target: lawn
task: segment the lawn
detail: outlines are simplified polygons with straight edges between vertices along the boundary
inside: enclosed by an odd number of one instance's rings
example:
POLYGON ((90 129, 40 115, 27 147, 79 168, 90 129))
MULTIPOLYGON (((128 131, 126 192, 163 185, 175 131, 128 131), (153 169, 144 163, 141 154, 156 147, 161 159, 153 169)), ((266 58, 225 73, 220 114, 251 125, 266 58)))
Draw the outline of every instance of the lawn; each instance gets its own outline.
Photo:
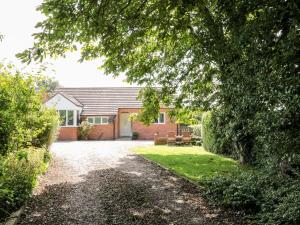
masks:
POLYGON ((133 149, 134 152, 140 154, 148 159, 156 162, 163 166, 168 168, 174 172, 187 178, 197 182, 206 177, 211 177, 217 175, 224 175, 235 172, 241 168, 238 162, 232 159, 219 155, 214 154, 206 151, 201 147, 192 146, 190 147, 164 146, 148 146, 146 147, 138 147, 133 149))

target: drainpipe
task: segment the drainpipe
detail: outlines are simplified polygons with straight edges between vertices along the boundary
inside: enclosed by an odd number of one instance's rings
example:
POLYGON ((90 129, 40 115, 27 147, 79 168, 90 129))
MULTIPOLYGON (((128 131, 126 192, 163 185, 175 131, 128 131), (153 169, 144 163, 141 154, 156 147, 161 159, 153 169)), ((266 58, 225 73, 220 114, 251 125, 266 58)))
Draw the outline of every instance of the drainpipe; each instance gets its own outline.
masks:
POLYGON ((115 140, 115 120, 116 116, 114 116, 112 117, 113 123, 113 140, 115 140))

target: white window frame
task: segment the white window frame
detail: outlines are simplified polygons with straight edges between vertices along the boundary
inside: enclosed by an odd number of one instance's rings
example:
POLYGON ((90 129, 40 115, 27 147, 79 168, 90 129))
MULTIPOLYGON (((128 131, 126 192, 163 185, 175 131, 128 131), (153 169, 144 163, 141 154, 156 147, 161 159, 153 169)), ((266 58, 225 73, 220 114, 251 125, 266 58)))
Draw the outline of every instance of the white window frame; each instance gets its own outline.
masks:
POLYGON ((57 110, 59 114, 60 117, 60 112, 58 111, 65 111, 66 113, 65 121, 65 125, 58 125, 61 127, 75 127, 77 123, 77 112, 76 110, 64 109, 61 109, 57 110), (68 111, 73 111, 73 123, 72 125, 68 125, 68 111))
POLYGON ((157 117, 157 122, 154 122, 154 124, 165 124, 166 122, 166 116, 165 112, 160 112, 158 118, 157 117), (163 114, 164 116, 164 122, 162 122, 164 123, 160 122, 160 115, 163 114))
POLYGON ((90 116, 88 117, 87 117, 87 121, 91 124, 93 125, 105 125, 109 124, 109 117, 107 116, 90 116), (100 118, 100 123, 95 123, 96 118, 100 118), (104 118, 108 120, 107 121, 105 124, 103 121, 104 118), (94 121, 91 123, 88 121, 88 120, 91 119, 94 121))

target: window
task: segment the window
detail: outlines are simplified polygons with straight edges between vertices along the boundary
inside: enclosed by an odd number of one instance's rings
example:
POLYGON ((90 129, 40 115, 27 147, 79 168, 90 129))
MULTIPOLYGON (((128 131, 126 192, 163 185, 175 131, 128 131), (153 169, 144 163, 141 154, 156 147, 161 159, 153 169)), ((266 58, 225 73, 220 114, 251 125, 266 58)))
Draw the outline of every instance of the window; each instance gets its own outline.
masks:
POLYGON ((160 113, 158 118, 156 119, 154 123, 157 124, 164 124, 165 122, 165 113, 160 113))
POLYGON ((88 122, 91 124, 95 123, 94 122, 94 117, 88 117, 88 122))
POLYGON ((101 123, 104 124, 108 124, 108 117, 102 117, 102 119, 101 123))
POLYGON ((67 115, 68 120, 67 121, 69 122, 67 123, 69 127, 70 126, 74 125, 74 112, 75 111, 71 110, 66 111, 68 112, 68 117, 67 115))
POLYGON ((95 124, 101 124, 101 117, 95 117, 95 124))
POLYGON ((94 124, 98 125, 103 124, 108 124, 108 119, 109 121, 108 117, 88 117, 88 121, 90 124, 94 124))
POLYGON ((59 111, 60 121, 60 126, 74 126, 75 124, 75 120, 74 111, 72 110, 59 110, 58 113, 59 111))

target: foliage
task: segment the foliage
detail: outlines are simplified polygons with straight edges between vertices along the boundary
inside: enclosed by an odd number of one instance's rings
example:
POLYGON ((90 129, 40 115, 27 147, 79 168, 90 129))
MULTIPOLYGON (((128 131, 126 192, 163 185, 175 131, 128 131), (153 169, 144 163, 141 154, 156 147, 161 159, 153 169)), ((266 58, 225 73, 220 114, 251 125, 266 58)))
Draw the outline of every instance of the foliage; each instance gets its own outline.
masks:
POLYGON ((93 126, 87 121, 85 121, 87 120, 83 121, 80 123, 79 130, 79 138, 82 140, 87 140, 89 134, 93 126))
POLYGON ((22 76, 18 71, 13 75, 11 66, 5 67, 4 65, 0 65, 0 101, 1 105, 0 112, 0 154, 3 155, 8 151, 18 149, 19 147, 28 145, 32 141, 32 137, 37 135, 36 131, 31 129, 29 125, 32 118, 36 117, 41 107, 41 102, 39 97, 35 91, 33 82, 31 78, 25 79, 22 76))
POLYGON ((208 150, 209 151, 220 154, 224 154, 235 158, 239 157, 241 163, 245 162, 241 159, 242 153, 239 154, 238 152, 234 151, 235 149, 232 144, 232 142, 227 136, 227 130, 221 129, 225 127, 220 126, 219 121, 218 112, 214 111, 208 111, 203 114, 202 119, 202 126, 201 131, 203 144, 204 148, 208 150))
POLYGON ((287 177, 283 177, 266 171, 252 171, 248 171, 237 174, 233 174, 229 176, 218 176, 211 178, 205 179, 200 182, 205 190, 205 195, 212 203, 234 209, 248 214, 255 224, 268 225, 277 225, 281 224, 290 225, 294 225, 299 224, 300 218, 299 212, 300 208, 299 202, 300 180, 287 177))
POLYGON ((37 147, 46 147, 47 150, 56 139, 59 126, 59 116, 56 111, 57 110, 51 109, 42 108, 39 116, 35 122, 34 127, 39 128, 40 130, 39 134, 37 135, 33 141, 33 145, 37 147))
POLYGON ((142 100, 143 104, 141 112, 139 115, 139 116, 138 120, 142 122, 146 125, 149 125, 155 122, 159 115, 159 111, 160 103, 158 94, 158 90, 154 88, 148 87, 147 87, 143 89, 142 90, 139 95, 139 99, 142 100))
POLYGON ((193 109, 183 108, 178 108, 180 109, 175 108, 173 110, 172 108, 169 114, 171 118, 176 118, 176 123, 188 125, 196 125, 200 123, 201 121, 202 111, 193 109))
POLYGON ((129 116, 128 120, 132 122, 134 121, 138 121, 140 115, 137 113, 131 113, 129 116))
POLYGON ((128 81, 149 86, 161 86, 158 94, 151 94, 146 90, 144 115, 149 118, 143 120, 148 125, 157 115, 158 102, 156 98, 168 105, 173 105, 177 108, 183 107, 208 109, 215 108, 220 112, 218 121, 224 125, 227 132, 226 137, 232 142, 236 152, 242 156, 244 162, 269 161, 278 166, 283 159, 292 157, 299 148, 300 104, 299 89, 300 81, 299 72, 300 18, 300 9, 298 1, 258 1, 229 0, 221 1, 198 1, 194 0, 172 1, 137 1, 113 0, 108 2, 98 1, 63 0, 45 0, 38 9, 45 15, 46 19, 36 25, 42 31, 34 35, 36 41, 32 48, 18 55, 23 61, 42 60, 48 56, 62 56, 67 51, 77 50, 77 42, 81 45, 81 60, 88 60, 105 56, 103 67, 107 73, 116 75, 125 72, 128 81))
POLYGON ((1 158, 0 175, 0 217, 3 218, 11 211, 20 206, 24 201, 30 197, 32 190, 36 184, 37 176, 43 172, 44 172, 45 168, 44 157, 45 159, 46 150, 42 149, 29 148, 20 150, 14 153, 9 153, 6 158, 1 158))
POLYGON ((212 114, 211 112, 207 112, 203 114, 202 119, 202 125, 201 132, 202 136, 203 146, 206 150, 213 152, 215 152, 217 151, 216 147, 216 140, 217 142, 212 126, 212 122, 211 120, 212 114))
POLYGON ((201 133, 202 125, 200 124, 196 124, 198 125, 191 125, 190 127, 192 128, 192 132, 193 136, 200 137, 201 137, 201 133))
POLYGON ((137 132, 132 132, 132 140, 137 140, 139 136, 139 133, 137 132))
POLYGON ((222 176, 218 176, 201 181, 203 186, 205 184, 206 190, 205 196, 211 201, 219 205, 221 205, 237 210, 241 211, 252 212, 258 210, 259 204, 260 191, 256 185, 256 181, 254 176, 248 175, 240 175, 236 178, 233 176, 226 177, 222 176))
POLYGON ((53 93, 56 88, 58 88, 59 84, 58 81, 51 77, 50 77, 43 75, 39 75, 41 76, 37 76, 35 82, 37 90, 42 91, 48 94, 53 93))
POLYGON ((36 77, 27 74, 23 74, 15 69, 12 65, 6 65, 0 64, 0 163, 0 218, 8 216, 10 212, 20 206, 31 194, 32 190, 36 183, 38 175, 45 170, 45 164, 50 158, 50 154, 47 150, 51 144, 55 139, 55 135, 58 127, 58 116, 55 110, 45 108, 42 102, 42 98, 43 92, 36 89, 36 77))
POLYGON ((42 102, 42 92, 37 92, 35 88, 34 77, 25 75, 20 72, 15 70, 12 65, 5 66, 0 63, 0 102, 1 106, 0 111, 0 154, 4 155, 11 151, 16 151, 21 148, 35 144, 40 147, 45 144, 47 148, 53 139, 53 134, 58 126, 56 113, 52 110, 45 109, 42 102))
POLYGON ((216 175, 223 175, 232 173, 237 171, 241 168, 237 162, 229 158, 211 153, 204 150, 203 148, 194 146, 192 147, 166 146, 162 146, 154 146, 138 147, 133 149, 133 151, 170 169, 178 174, 194 181, 200 181, 208 177, 212 177, 216 175))

